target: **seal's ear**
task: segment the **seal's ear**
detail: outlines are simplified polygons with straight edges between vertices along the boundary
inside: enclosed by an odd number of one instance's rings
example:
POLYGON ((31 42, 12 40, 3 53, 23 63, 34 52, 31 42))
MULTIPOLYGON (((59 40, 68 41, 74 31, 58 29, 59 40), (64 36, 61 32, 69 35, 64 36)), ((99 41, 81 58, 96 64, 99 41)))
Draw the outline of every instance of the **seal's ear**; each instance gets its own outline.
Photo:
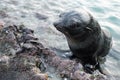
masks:
POLYGON ((85 30, 93 32, 93 31, 94 30, 89 27, 85 27, 85 30))

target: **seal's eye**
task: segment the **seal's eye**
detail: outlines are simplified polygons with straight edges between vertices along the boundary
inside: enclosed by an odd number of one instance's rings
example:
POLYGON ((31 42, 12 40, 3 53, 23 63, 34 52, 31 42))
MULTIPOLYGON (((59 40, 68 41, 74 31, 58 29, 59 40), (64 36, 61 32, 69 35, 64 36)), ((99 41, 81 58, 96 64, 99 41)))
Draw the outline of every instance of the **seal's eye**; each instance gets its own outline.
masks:
POLYGON ((75 26, 73 27, 78 28, 79 26, 79 24, 77 23, 73 25, 75 26))

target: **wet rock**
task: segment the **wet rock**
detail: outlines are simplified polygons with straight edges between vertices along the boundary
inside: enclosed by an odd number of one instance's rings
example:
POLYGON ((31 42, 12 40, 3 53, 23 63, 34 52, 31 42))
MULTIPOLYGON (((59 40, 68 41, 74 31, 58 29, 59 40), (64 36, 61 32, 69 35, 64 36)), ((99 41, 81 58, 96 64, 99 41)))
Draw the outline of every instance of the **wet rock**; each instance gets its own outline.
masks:
POLYGON ((87 76, 85 72, 82 72, 78 70, 77 71, 76 70, 71 78, 74 80, 90 80, 88 74, 87 76))
POLYGON ((27 49, 33 48, 33 45, 29 43, 25 43, 24 45, 23 43, 23 47, 27 49))
POLYGON ((31 43, 35 45, 40 45, 42 49, 42 47, 43 47, 41 43, 40 44, 38 40, 28 40, 27 43, 31 43))
POLYGON ((24 39, 24 43, 25 42, 29 40, 38 40, 38 38, 35 38, 33 35, 29 34, 23 34, 22 39, 23 39, 22 42, 24 39))
POLYGON ((22 32, 24 32, 26 34, 30 34, 34 33, 34 31, 30 29, 24 28, 23 27, 22 32))
POLYGON ((57 67, 58 67, 61 62, 61 58, 57 56, 56 56, 54 57, 53 57, 50 63, 52 66, 57 67))
POLYGON ((9 62, 8 62, 10 58, 7 56, 1 56, 0 59, 0 69, 1 67, 0 72, 2 71, 5 71, 7 69, 9 62))
POLYGON ((44 53, 42 54, 49 58, 52 58, 56 56, 56 54, 51 50, 47 48, 45 48, 41 51, 44 53))
POLYGON ((61 61, 61 62, 58 67, 57 70, 61 73, 59 74, 63 76, 60 77, 70 77, 71 76, 74 65, 74 62, 73 62, 69 60, 65 60, 61 61))
POLYGON ((33 35, 33 31, 28 29, 22 28, 20 25, 19 27, 14 25, 10 25, 12 26, 5 27, 4 26, 2 30, 1 28, 0 35, 0 79, 3 80, 30 80, 35 78, 37 80, 37 77, 40 80, 48 80, 47 74, 41 73, 41 71, 38 64, 39 64, 43 65, 42 64, 41 60, 38 58, 37 54, 40 53, 41 53, 39 49, 41 46, 42 48, 42 44, 36 45, 32 43, 28 43, 28 40, 33 40, 33 37, 29 37, 29 39, 25 40, 27 39, 26 38, 22 39, 22 37, 25 33, 27 38, 27 34, 33 35), (23 41, 27 40, 25 41, 27 41, 27 43, 23 41), (20 39, 21 41, 18 40, 20 39), (39 48, 37 47, 40 46, 39 48), (10 54, 11 52, 11 56, 10 54), (14 52, 14 56, 13 54, 14 52), (18 53, 20 54, 17 54, 18 53))
POLYGON ((4 56, 0 58, 0 76, 1 74, 0 79, 3 80, 29 80, 33 74, 34 75, 40 73, 40 71, 36 66, 36 64, 37 58, 32 56, 25 56, 21 55, 23 56, 18 56, 14 57, 4 56))
POLYGON ((5 29, 7 28, 3 28, 0 32, 1 33, 0 36, 0 52, 4 54, 4 53, 7 54, 12 54, 16 51, 14 50, 16 46, 19 46, 16 41, 16 38, 13 32, 8 30, 5 29))
POLYGON ((48 75, 46 74, 37 74, 33 75, 34 76, 30 79, 33 80, 48 80, 48 75))
POLYGON ((8 15, 5 11, 1 10, 0 11, 0 18, 4 18, 8 17, 8 15))
POLYGON ((35 55, 40 54, 38 53, 42 51, 38 50, 38 48, 32 45, 28 44, 23 44, 20 50, 21 51, 19 51, 15 54, 19 55, 18 54, 31 55, 35 55))
POLYGON ((28 29, 23 25, 11 25, 6 27, 1 28, 0 33, 0 80, 47 80, 51 79, 51 80, 56 76, 60 76, 57 78, 60 78, 62 80, 111 80, 105 75, 100 74, 94 75, 95 76, 85 73, 82 69, 82 67, 78 60, 70 60, 66 58, 62 58, 59 56, 57 56, 55 52, 49 49, 44 47, 38 40, 39 39, 34 36, 34 31, 30 29, 28 29), (53 74, 54 73, 53 77, 49 77, 49 74, 46 73, 51 73, 51 70, 53 74))

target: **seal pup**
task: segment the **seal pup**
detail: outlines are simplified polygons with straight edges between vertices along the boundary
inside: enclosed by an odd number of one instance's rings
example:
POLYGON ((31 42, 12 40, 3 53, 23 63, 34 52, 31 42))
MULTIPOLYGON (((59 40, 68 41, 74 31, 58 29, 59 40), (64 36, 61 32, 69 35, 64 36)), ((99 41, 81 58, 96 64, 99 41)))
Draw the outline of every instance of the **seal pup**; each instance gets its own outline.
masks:
POLYGON ((54 25, 57 30, 63 33, 66 37, 69 47, 73 54, 72 57, 74 57, 78 58, 83 66, 83 68, 87 73, 91 73, 92 74, 95 70, 99 70, 100 72, 104 74, 104 73, 101 68, 100 64, 101 62, 105 62, 105 58, 107 54, 108 54, 111 47, 111 44, 112 38, 109 32, 101 29, 101 28, 99 24, 92 15, 88 12, 84 10, 80 9, 81 10, 74 10, 66 12, 63 13, 59 15, 59 20, 56 22, 54 22, 54 25))

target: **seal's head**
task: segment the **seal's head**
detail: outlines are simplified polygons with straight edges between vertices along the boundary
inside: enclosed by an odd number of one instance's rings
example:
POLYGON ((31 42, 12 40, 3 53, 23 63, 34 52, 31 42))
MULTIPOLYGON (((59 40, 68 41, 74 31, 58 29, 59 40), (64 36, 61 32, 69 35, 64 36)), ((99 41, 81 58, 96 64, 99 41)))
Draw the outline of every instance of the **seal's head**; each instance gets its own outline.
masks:
POLYGON ((58 21, 54 23, 54 25, 56 28, 58 30, 66 35, 66 37, 71 37, 76 39, 78 36, 80 40, 80 37, 82 37, 81 39, 83 40, 90 35, 96 32, 97 32, 99 33, 101 29, 100 29, 99 25, 87 11, 81 10, 74 10, 72 11, 71 11, 63 13, 59 16, 59 20, 58 21))

